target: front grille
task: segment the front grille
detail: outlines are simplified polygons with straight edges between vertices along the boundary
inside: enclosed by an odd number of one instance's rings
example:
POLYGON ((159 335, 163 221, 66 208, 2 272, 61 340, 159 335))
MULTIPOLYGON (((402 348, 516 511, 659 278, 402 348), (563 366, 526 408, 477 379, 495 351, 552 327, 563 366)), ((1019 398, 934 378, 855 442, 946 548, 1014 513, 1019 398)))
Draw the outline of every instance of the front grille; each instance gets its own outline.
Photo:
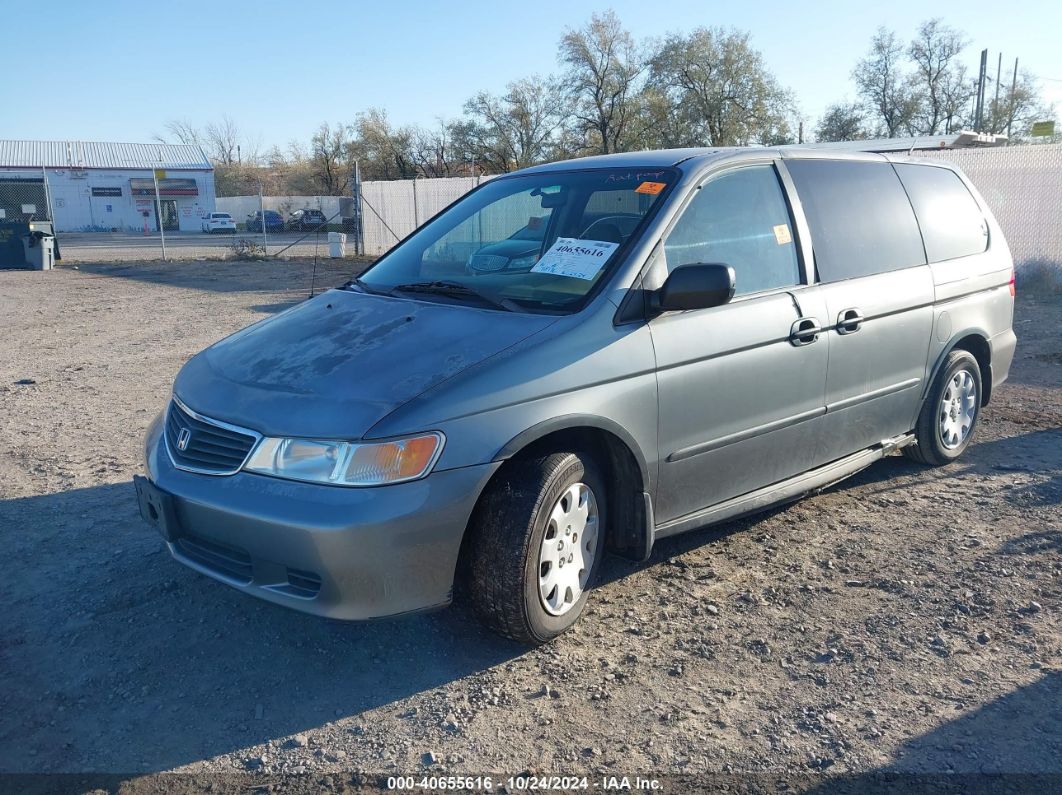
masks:
POLYGON ((252 579, 252 565, 250 556, 245 550, 220 544, 192 535, 187 535, 177 539, 176 546, 180 554, 212 571, 243 584, 249 584, 252 579))
POLYGON ((508 258, 500 255, 492 255, 476 254, 471 257, 469 263, 470 268, 475 271, 486 272, 491 272, 500 270, 504 268, 508 262, 508 258))
POLYGON ((232 474, 240 469, 258 439, 253 432, 241 431, 230 426, 224 426, 187 412, 177 401, 171 401, 166 420, 166 441, 171 456, 178 467, 212 474, 232 474))

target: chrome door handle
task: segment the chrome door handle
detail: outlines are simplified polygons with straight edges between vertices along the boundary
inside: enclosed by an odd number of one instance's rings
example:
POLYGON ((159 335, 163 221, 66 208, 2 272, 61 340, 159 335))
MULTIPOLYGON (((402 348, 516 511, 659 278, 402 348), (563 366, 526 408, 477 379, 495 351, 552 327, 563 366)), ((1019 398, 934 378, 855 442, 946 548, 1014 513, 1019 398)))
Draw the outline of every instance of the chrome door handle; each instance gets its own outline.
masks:
POLYGON ((843 335, 854 333, 859 330, 865 318, 857 308, 850 308, 839 313, 837 320, 837 330, 838 334, 843 335))
POLYGON ((793 346, 804 346, 812 343, 816 341, 822 329, 817 319, 810 317, 803 317, 794 322, 791 328, 789 340, 793 346))

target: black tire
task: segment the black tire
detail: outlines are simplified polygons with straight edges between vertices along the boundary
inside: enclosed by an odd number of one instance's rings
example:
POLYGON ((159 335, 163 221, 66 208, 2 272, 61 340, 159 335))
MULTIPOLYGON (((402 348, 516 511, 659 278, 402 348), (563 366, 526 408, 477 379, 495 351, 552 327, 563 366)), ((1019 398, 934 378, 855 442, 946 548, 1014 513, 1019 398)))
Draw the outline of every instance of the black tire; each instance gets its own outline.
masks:
POLYGON ((979 417, 982 397, 982 384, 980 368, 975 357, 966 350, 953 350, 948 356, 923 404, 915 430, 916 443, 903 448, 905 456, 920 463, 932 466, 940 466, 951 462, 960 457, 972 441, 979 417), (963 371, 968 374, 973 386, 974 396, 972 403, 973 416, 965 435, 956 443, 949 444, 944 441, 940 423, 944 416, 942 404, 950 384, 963 371))
POLYGON ((607 498, 604 482, 593 460, 583 453, 561 452, 535 458, 510 462, 484 495, 474 518, 469 556, 467 597, 481 620, 494 631, 513 640, 530 645, 538 645, 552 640, 574 624, 581 614, 601 568, 607 524, 607 498), (592 494, 598 513, 596 545, 590 571, 581 594, 560 616, 547 611, 539 592, 539 556, 552 511, 569 488, 578 483, 586 484, 592 494))

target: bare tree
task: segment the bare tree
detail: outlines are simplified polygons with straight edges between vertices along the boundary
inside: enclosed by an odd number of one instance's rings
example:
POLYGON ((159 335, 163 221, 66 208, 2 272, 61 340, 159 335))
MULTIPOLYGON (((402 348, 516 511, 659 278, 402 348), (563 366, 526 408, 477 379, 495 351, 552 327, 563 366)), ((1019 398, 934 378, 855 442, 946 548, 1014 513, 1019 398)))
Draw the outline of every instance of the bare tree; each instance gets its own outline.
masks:
POLYGON ((558 142, 557 135, 565 119, 565 90, 557 80, 535 76, 509 84, 505 95, 495 96, 483 91, 465 103, 466 121, 456 128, 467 154, 498 172, 507 172, 555 157, 558 142))
POLYGON ((966 69, 958 60, 967 43, 962 33, 944 24, 941 19, 935 18, 922 23, 907 52, 915 67, 911 80, 911 88, 914 94, 915 107, 912 123, 915 132, 926 134, 948 133, 961 126, 960 114, 974 93, 971 83, 967 78, 966 69))
POLYGON ((859 102, 844 102, 834 104, 828 107, 816 127, 815 136, 817 141, 826 142, 865 140, 871 136, 865 125, 865 110, 859 102))
POLYGON ((666 112, 671 120, 670 145, 714 145, 719 146, 759 144, 770 145, 789 142, 793 138, 790 120, 794 113, 792 96, 766 68, 761 54, 750 45, 748 33, 701 27, 687 34, 670 34, 652 57, 649 83, 651 91, 657 91, 667 98, 666 112))
POLYGON ((190 122, 186 120, 172 120, 166 123, 165 128, 168 135, 163 135, 157 134, 153 137, 160 142, 166 143, 172 140, 176 140, 179 144, 202 146, 202 136, 199 130, 190 122))
POLYGON ((646 66, 644 53, 613 11, 609 10, 602 14, 593 14, 590 21, 578 30, 568 29, 560 41, 559 60, 568 67, 565 77, 574 102, 574 115, 585 133, 587 148, 604 153, 623 151, 627 148, 629 134, 636 115, 637 100, 646 66))
POLYGON ((853 76, 860 94, 867 103, 882 131, 889 138, 910 131, 912 119, 918 106, 909 82, 903 72, 904 48, 895 33, 881 27, 873 38, 869 54, 856 65, 853 76))
POLYGON ((415 125, 409 128, 409 153, 411 161, 419 173, 426 177, 447 177, 453 175, 458 166, 459 157, 454 150, 454 124, 438 119, 435 128, 426 128, 415 125))
POLYGON ((241 137, 238 127, 233 119, 225 114, 219 122, 211 122, 203 130, 202 138, 211 158, 216 164, 229 165, 239 162, 241 137))
POLYGON ((350 163, 350 155, 351 143, 349 133, 349 126, 341 124, 332 125, 323 122, 312 137, 309 158, 311 176, 322 194, 327 195, 343 195, 348 191, 351 168, 350 163))

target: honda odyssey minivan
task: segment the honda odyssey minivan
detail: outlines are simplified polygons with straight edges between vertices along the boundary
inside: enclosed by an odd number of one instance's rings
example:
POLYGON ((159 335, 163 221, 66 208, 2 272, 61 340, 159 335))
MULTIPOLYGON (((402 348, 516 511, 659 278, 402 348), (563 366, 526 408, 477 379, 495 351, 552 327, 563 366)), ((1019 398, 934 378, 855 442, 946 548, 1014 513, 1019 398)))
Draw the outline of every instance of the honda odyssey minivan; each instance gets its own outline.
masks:
POLYGON ((644 561, 658 539, 789 501, 851 475, 897 449, 927 465, 947 465, 972 443, 980 410, 1007 376, 1014 352, 1012 259, 998 225, 974 187, 955 168, 934 160, 803 150, 693 149, 611 155, 538 166, 487 181, 421 226, 356 279, 223 339, 191 359, 176 377, 171 403, 147 431, 146 476, 135 478, 141 511, 181 563, 250 594, 303 611, 345 620, 390 616, 447 605, 456 587, 491 628, 523 643, 547 642, 578 620, 606 551, 644 561))

